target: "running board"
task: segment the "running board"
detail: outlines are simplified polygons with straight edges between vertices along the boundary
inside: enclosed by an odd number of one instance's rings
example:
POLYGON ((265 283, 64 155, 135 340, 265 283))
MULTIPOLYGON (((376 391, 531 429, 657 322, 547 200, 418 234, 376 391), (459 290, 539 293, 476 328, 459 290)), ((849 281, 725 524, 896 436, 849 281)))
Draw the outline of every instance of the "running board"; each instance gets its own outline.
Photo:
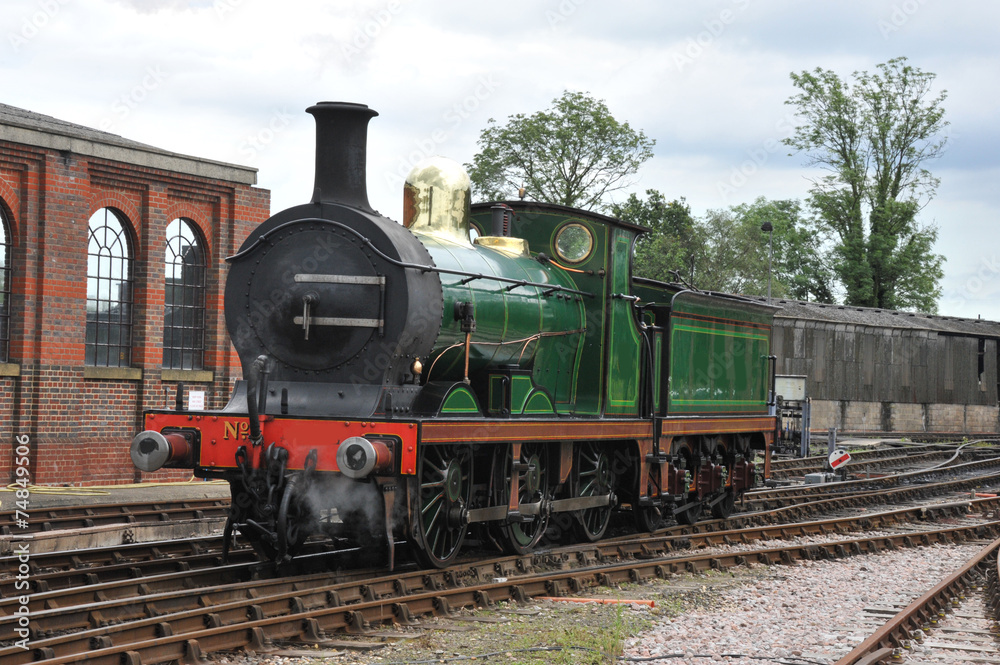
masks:
MULTIPOLYGON (((473 509, 468 511, 468 523, 494 521, 503 521, 518 513, 522 516, 536 516, 540 514, 542 502, 527 504, 520 504, 516 513, 508 513, 508 506, 496 506, 485 508, 473 509)), ((611 506, 612 500, 612 494, 596 496, 562 499, 549 502, 548 509, 551 513, 575 511, 611 506)))

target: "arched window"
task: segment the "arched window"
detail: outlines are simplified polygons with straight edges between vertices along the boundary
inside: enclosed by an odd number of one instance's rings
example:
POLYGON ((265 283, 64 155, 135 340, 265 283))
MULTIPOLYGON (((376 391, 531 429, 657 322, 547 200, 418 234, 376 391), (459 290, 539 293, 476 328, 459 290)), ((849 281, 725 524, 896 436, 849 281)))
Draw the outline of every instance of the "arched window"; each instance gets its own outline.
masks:
POLYGON ((87 282, 87 318, 85 352, 85 364, 95 366, 128 367, 131 363, 132 267, 130 241, 126 225, 116 212, 108 208, 101 208, 89 219, 88 275, 87 282))
POLYGON ((165 306, 163 344, 163 368, 203 370, 205 316, 205 300, 206 266, 204 244, 193 223, 178 217, 167 226, 165 273, 165 306))
POLYGON ((2 205, 0 205, 0 363, 6 363, 9 359, 11 292, 11 231, 2 205))

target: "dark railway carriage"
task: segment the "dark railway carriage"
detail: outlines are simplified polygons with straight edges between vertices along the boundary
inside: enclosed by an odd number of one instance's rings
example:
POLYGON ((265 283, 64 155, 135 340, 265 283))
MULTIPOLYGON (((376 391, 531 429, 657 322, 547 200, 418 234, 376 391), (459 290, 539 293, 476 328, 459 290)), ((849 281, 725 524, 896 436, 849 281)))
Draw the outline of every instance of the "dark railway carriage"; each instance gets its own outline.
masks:
POLYGON ((364 182, 367 123, 375 112, 360 104, 322 103, 309 109, 317 121, 316 181, 312 202, 277 213, 252 232, 230 263, 225 305, 227 325, 245 375, 225 410, 209 412, 172 410, 150 411, 130 450, 137 467, 148 472, 164 466, 193 468, 197 476, 228 479, 234 496, 226 532, 238 531, 269 559, 292 557, 310 535, 321 534, 387 545, 392 566, 394 542, 403 537, 423 563, 443 567, 456 556, 469 533, 513 553, 531 550, 555 519, 588 541, 603 537, 613 510, 629 508, 643 529, 653 530, 669 518, 692 523, 706 511, 723 518, 755 477, 754 454, 764 453, 765 474, 776 420, 767 413, 773 377, 769 348, 773 309, 759 303, 630 277, 632 247, 644 229, 598 214, 552 205, 518 202, 470 206, 470 182, 458 165, 438 157, 414 169, 404 187, 404 225, 382 217, 369 206, 364 182))

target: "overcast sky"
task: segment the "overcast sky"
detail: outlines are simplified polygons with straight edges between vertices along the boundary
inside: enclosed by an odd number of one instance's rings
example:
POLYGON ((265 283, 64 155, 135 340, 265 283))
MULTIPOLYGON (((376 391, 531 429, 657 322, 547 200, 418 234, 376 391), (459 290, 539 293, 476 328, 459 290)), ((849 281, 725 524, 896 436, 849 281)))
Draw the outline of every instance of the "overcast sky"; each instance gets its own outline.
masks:
POLYGON ((1000 320, 1000 189, 996 185, 1000 171, 1000 2, 931 0, 851 1, 726 0, 718 2, 523 0, 489 3, 449 0, 302 1, 281 3, 263 0, 6 0, 0 5, 2 102, 182 153, 259 168, 258 185, 272 191, 272 212, 307 201, 312 192, 314 121, 303 109, 319 100, 364 102, 381 114, 369 123, 369 197, 373 206, 394 219, 401 218, 401 179, 420 158, 438 154, 469 163, 486 120, 544 109, 566 89, 584 91, 607 102, 614 116, 656 139, 655 157, 645 164, 631 190, 660 189, 668 198, 686 197, 695 215, 758 198, 805 198, 813 172, 779 144, 796 122, 784 102, 795 93, 788 73, 822 67, 847 76, 897 56, 907 56, 912 65, 937 74, 934 91, 947 90, 948 150, 929 167, 942 181, 936 197, 921 213, 920 221, 940 228, 937 251, 947 257, 940 314, 1000 320))

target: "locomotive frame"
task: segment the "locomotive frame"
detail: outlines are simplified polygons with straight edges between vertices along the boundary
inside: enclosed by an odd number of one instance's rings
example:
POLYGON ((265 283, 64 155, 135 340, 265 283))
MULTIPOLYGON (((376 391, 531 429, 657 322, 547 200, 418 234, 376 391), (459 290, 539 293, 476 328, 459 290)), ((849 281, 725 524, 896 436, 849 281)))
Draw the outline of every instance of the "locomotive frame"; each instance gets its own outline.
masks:
POLYGON ((396 541, 403 537, 422 564, 441 568, 453 561, 470 535, 510 552, 525 553, 558 530, 592 542, 604 536, 613 510, 628 506, 639 529, 653 531, 670 519, 692 524, 706 511, 725 518, 759 473, 754 458, 761 452, 767 477, 777 422, 769 412, 773 397, 773 361, 769 346, 774 307, 736 297, 631 277, 632 248, 645 229, 592 212, 523 200, 470 206, 468 178, 458 166, 439 160, 415 168, 407 182, 404 226, 380 216, 368 204, 364 180, 367 121, 376 114, 361 104, 323 103, 308 109, 317 119, 317 182, 312 202, 277 213, 254 231, 231 261, 226 293, 226 321, 245 370, 228 405, 220 411, 183 411, 180 387, 175 410, 149 410, 131 448, 132 460, 144 472, 168 466, 193 469, 198 477, 226 479, 233 492, 225 546, 238 531, 267 559, 286 560, 315 532, 385 548, 393 567, 396 541))

